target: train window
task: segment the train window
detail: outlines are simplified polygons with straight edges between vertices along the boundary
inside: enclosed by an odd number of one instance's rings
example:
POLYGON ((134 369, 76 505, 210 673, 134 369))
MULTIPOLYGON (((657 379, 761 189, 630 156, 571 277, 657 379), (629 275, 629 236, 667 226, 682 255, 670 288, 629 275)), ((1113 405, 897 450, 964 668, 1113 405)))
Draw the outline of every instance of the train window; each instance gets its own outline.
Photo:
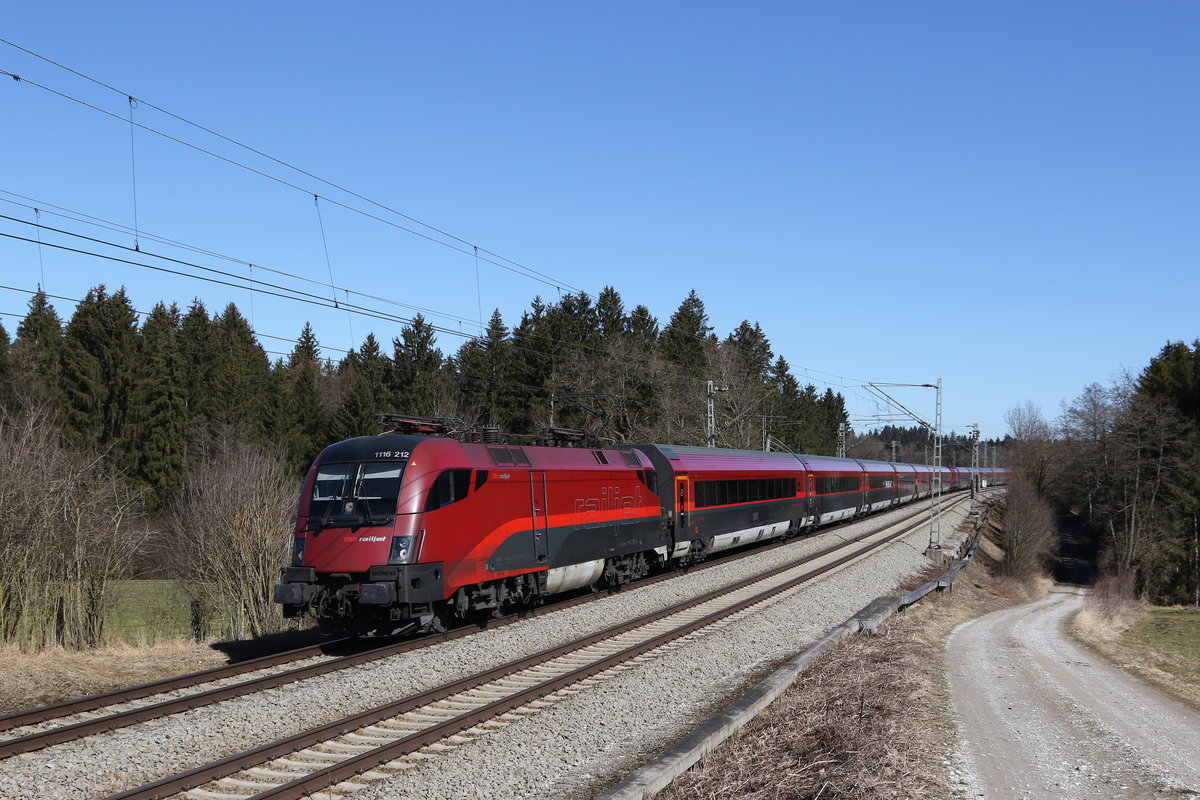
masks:
POLYGON ((350 517, 360 520, 357 524, 378 524, 394 518, 404 464, 394 462, 325 463, 318 466, 310 502, 308 523, 311 529, 335 524, 344 525, 350 517))
POLYGON ((839 477, 822 477, 816 479, 816 490, 818 494, 831 494, 858 491, 860 488, 860 479, 856 476, 843 476, 839 477))
POLYGON ((637 472, 638 479, 644 484, 651 493, 657 493, 657 484, 656 473, 652 470, 647 470, 639 469, 637 472))
POLYGON ((340 500, 345 492, 345 484, 347 480, 354 472, 356 465, 352 464, 321 464, 317 470, 317 475, 314 482, 312 500, 314 502, 327 502, 333 500, 340 500))
POLYGON ((767 501, 795 497, 797 484, 795 478, 771 478, 763 479, 709 481, 699 481, 695 483, 696 507, 722 506, 739 503, 767 501))
POLYGON ((424 510, 431 511, 444 507, 464 498, 467 492, 470 478, 470 470, 464 469, 444 470, 435 480, 427 498, 424 510))
POLYGON ((489 476, 489 470, 477 470, 475 480, 475 489, 477 490, 481 488, 487 480, 489 476))

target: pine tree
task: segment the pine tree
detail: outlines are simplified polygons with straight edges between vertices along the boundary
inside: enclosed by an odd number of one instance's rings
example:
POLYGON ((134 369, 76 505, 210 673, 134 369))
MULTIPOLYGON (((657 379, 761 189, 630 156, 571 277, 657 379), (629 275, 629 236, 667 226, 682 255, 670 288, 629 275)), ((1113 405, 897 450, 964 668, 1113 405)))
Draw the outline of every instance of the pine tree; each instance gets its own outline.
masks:
POLYGON ((307 321, 283 370, 286 400, 287 417, 282 437, 286 445, 290 469, 295 473, 303 472, 329 440, 329 415, 321 401, 324 376, 319 345, 310 325, 307 321))
POLYGON ((2 323, 0 323, 0 409, 6 406, 11 397, 12 369, 11 343, 7 332, 2 323))
MULTIPOLYGON (((1137 384, 1138 391, 1130 405, 1152 406, 1152 402, 1137 403, 1138 400, 1162 402, 1174 409, 1189 424, 1186 439, 1177 444, 1185 454, 1188 466, 1180 471, 1171 488, 1170 513, 1165 515, 1169 521, 1170 534, 1165 536, 1162 548, 1174 565, 1164 574, 1157 577, 1160 585, 1156 588, 1162 598, 1170 602, 1200 605, 1200 531, 1200 401, 1200 340, 1195 340, 1190 348, 1182 341, 1167 344, 1142 372, 1137 384)), ((1168 416, 1160 410, 1159 417, 1168 416)))
POLYGON ((131 477, 146 487, 147 510, 156 511, 175 495, 182 483, 182 475, 189 434, 183 383, 184 365, 179 338, 180 310, 173 304, 169 307, 160 302, 152 310, 143 324, 138 337, 129 408, 128 433, 125 443, 126 459, 131 477))
POLYGON ((445 361, 440 350, 435 347, 435 333, 432 325, 419 313, 409 325, 403 327, 399 338, 393 338, 393 358, 394 368, 389 379, 396 408, 399 412, 416 416, 436 416, 440 414, 445 398, 443 366, 445 361))
POLYGON ((765 405, 765 411, 772 418, 771 431, 772 439, 793 452, 798 452, 801 419, 799 383, 790 371, 790 366, 783 356, 778 356, 771 367, 769 377, 771 392, 765 405))
MULTIPOLYGON (((824 435, 824 428, 820 405, 820 398, 814 385, 808 383, 800 391, 794 413, 798 421, 796 437, 796 452, 821 455, 826 452, 827 441, 824 435)), ((832 454, 834 450, 829 450, 827 454, 832 454)))
POLYGON ((102 450, 116 447, 115 453, 122 468, 129 468, 123 457, 128 451, 121 446, 125 428, 137 341, 136 315, 123 289, 110 296, 102 284, 90 291, 77 306, 65 329, 61 379, 63 421, 70 436, 98 445, 102 450))
POLYGON ((628 334, 630 330, 630 321, 625 312, 623 301, 616 289, 610 286, 605 286, 600 293, 597 300, 596 311, 601 336, 606 340, 611 340, 628 334))
POLYGON ((649 351, 655 348, 660 336, 658 321, 645 305, 638 305, 629 314, 629 329, 632 340, 643 349, 649 351))
POLYGON ((733 348, 741 365, 751 378, 764 382, 768 380, 772 361, 772 354, 770 344, 758 323, 751 324, 748 320, 744 320, 726 339, 726 343, 733 348))
POLYGON ((198 424, 210 421, 212 416, 217 358, 214 351, 213 324, 203 303, 197 297, 192 303, 181 321, 178 340, 183 367, 182 382, 186 419, 190 431, 198 424))
POLYGON ((817 417, 820 427, 817 433, 819 437, 821 449, 815 452, 822 454, 835 455, 837 447, 837 432, 840 425, 850 420, 846 412, 844 399, 840 393, 835 393, 828 387, 818 403, 818 413, 817 417))
POLYGON ((44 292, 39 290, 30 300, 28 313, 19 324, 12 347, 13 377, 13 391, 32 400, 44 400, 56 405, 61 389, 60 381, 63 344, 63 328, 61 319, 44 292))
POLYGON ((213 368, 210 422, 219 427, 230 427, 239 429, 256 440, 265 443, 271 428, 268 412, 269 383, 271 379, 269 359, 254 335, 247 321, 234 304, 230 303, 221 314, 213 319, 210 352, 213 368))
POLYGON ((333 415, 330 426, 330 433, 333 441, 377 433, 380 429, 375 415, 395 411, 394 400, 388 385, 392 365, 387 356, 383 354, 373 333, 369 333, 358 352, 351 351, 344 360, 342 368, 350 375, 350 387, 333 415))
POLYGON ((1200 426, 1200 339, 1190 348, 1182 341, 1167 344, 1143 371, 1138 381, 1138 390, 1152 396, 1164 397, 1172 402, 1183 416, 1200 426))
POLYGON ((712 330, 703 303, 693 289, 671 318, 659 339, 659 349, 665 358, 686 373, 698 377, 703 374, 707 360, 707 347, 711 342, 712 330))
POLYGON ((320 350, 319 343, 310 323, 306 321, 298 338, 295 347, 289 356, 288 365, 289 369, 305 362, 320 362, 320 350))
POLYGON ((512 401, 522 390, 514 384, 514 372, 517 366, 509 332, 497 308, 493 313, 483 337, 465 342, 451 361, 450 370, 456 376, 458 401, 469 417, 468 421, 486 425, 493 425, 508 431, 513 430, 512 419, 515 415, 512 401))

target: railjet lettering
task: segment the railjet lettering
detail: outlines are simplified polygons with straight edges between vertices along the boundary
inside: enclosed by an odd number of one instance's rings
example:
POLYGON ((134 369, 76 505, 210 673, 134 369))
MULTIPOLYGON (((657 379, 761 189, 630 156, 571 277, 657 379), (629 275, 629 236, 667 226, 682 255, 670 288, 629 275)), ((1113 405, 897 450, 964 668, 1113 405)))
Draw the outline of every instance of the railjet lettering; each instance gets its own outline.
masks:
POLYGON ((635 513, 635 509, 642 505, 642 494, 640 486, 634 487, 632 494, 623 494, 622 487, 618 486, 602 487, 599 497, 579 498, 575 500, 574 513, 584 515, 583 527, 594 527, 604 523, 599 517, 606 512, 620 512, 621 517, 630 517, 635 513))

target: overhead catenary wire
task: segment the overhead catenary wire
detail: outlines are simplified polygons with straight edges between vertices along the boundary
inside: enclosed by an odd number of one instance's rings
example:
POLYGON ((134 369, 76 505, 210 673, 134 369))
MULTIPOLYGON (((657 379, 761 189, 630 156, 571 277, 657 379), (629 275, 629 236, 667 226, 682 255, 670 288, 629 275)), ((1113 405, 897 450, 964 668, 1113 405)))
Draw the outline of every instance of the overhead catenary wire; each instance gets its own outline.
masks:
MULTIPOLYGON (((447 231, 413 217, 290 163, 152 103, 138 98, 139 102, 169 117, 301 174, 439 234, 489 255, 553 282, 558 286, 565 286, 576 292, 582 290, 498 253, 476 245, 447 231)), ((134 99, 132 95, 93 77, 1 37, 0 42, 115 93, 134 99)))
MULTIPOLYGON (((126 122, 132 127, 141 129, 298 191, 310 192, 299 185, 142 123, 133 121, 132 104, 139 103, 195 128, 347 194, 462 245, 458 247, 429 235, 336 200, 326 198, 328 202, 347 210, 367 217, 505 269, 516 274, 535 279, 561 293, 563 286, 584 296, 589 294, 577 287, 475 244, 346 188, 218 132, 135 96, 20 46, 8 40, 0 38, 0 42, 121 95, 132 105, 128 120, 112 112, 62 91, 5 70, 0 71, 19 82, 30 85, 110 117, 126 122)), ((854 391, 844 377, 818 370, 811 371, 838 378, 843 382, 839 383, 817 379, 818 384, 854 391)), ((439 332, 448 333, 467 338, 462 332, 447 328, 438 328, 439 332)), ((137 225, 135 220, 135 251, 137 251, 137 225)), ((368 296, 378 301, 389 302, 386 298, 368 296)), ((334 307, 339 307, 335 291, 333 299, 334 307)), ((260 282, 251 280, 250 291, 260 282)), ((706 337, 702 334, 692 334, 701 340, 706 337)), ((252 272, 255 265, 245 261, 252 272)), ((453 319, 453 315, 441 315, 453 319)), ((481 312, 479 322, 482 328, 481 312)), ((806 376, 810 370, 805 368, 806 376)))
MULTIPOLYGON (((483 261, 550 286, 561 296, 563 286, 578 294, 588 294, 585 290, 485 248, 473 244, 462 238, 410 216, 234 139, 146 101, 141 100, 106 83, 18 45, 0 37, 1 42, 113 92, 123 95, 131 102, 136 100, 177 120, 310 178, 428 229, 470 248, 470 251, 448 243, 327 197, 327 201, 343 208, 465 254, 474 255, 478 267, 479 253, 485 253, 483 261), (497 257, 513 267, 496 261, 497 257)), ((298 191, 312 193, 298 185, 156 129, 137 124, 142 129, 298 191)), ((6 74, 18 81, 31 85, 98 112, 125 121, 122 117, 81 99, 0 68, 0 74, 6 74)), ((129 123, 134 124, 131 113, 129 123)), ((703 334, 693 334, 702 339, 703 334)), ((630 315, 637 315, 635 308, 630 315)))
MULTIPOLYGON (((28 202, 22 203, 0 196, 0 202, 32 210, 37 214, 44 213, 64 219, 115 233, 132 233, 132 228, 121 223, 89 215, 79 211, 48 203, 0 188, 0 194, 6 194, 28 202), (57 209, 58 213, 45 209, 57 209)), ((145 231, 140 231, 140 238, 253 269, 257 269, 294 280, 321 286, 329 284, 305 276, 242 259, 145 231)), ((463 322, 472 321, 467 318, 441 311, 411 304, 337 285, 338 290, 369 300, 373 300, 427 315, 463 322)))
MULTIPOLYGON (((143 262, 137 260, 49 242, 45 245, 60 250, 174 275, 191 278, 246 291, 255 290, 264 295, 302 302, 319 307, 344 310, 383 321, 406 325, 412 324, 412 319, 356 304, 345 303, 339 304, 323 296, 259 279, 248 278, 232 272, 144 250, 134 251, 128 246, 54 227, 42 226, 45 230, 83 241, 154 259, 220 276, 215 278, 143 262)), ((482 341, 484 338, 447 327, 430 324, 430 328, 436 332, 448 334, 464 339, 482 341)), ((570 343, 564 346, 582 353, 602 354, 602 347, 580 343, 570 343)), ((544 355, 541 351, 513 342, 509 344, 514 350, 544 355)), ((701 379, 678 370, 670 370, 676 379, 694 381, 701 379)), ((34 224, 27 220, 0 214, 0 219, 28 226, 34 224)), ((1 237, 32 243, 30 239, 9 233, 0 232, 1 237)), ((535 344, 541 340, 551 341, 551 337, 544 333, 534 335, 530 341, 535 344)))
MULTIPOLYGON (((466 255, 476 255, 480 252, 499 258, 527 272, 523 273, 492 258, 482 257, 481 260, 552 287, 561 298, 563 286, 580 295, 590 296, 588 292, 559 279, 547 275, 506 257, 500 256, 485 248, 478 248, 464 240, 423 223, 419 224, 473 248, 469 251, 365 211, 326 197, 327 201, 339 207, 428 240, 466 255)), ((167 133, 133 121, 132 116, 127 120, 130 124, 171 141, 295 190, 310 194, 308 189, 167 133)), ((112 118, 125 122, 126 118, 69 94, 26 78, 1 68, 0 74, 8 75, 18 82, 28 84, 112 118)), ((273 157, 168 112, 162 112, 205 131, 322 182, 329 183, 322 179, 273 157)), ((2 42, 120 94, 117 89, 0 38, 2 42)), ((407 219, 412 218, 334 184, 328 184, 407 219)), ((699 339, 704 339, 704 334, 689 334, 699 339)), ((151 103, 145 103, 149 107, 160 110, 151 103)), ((135 99, 132 95, 124 95, 128 98, 135 99)))
MULTIPOLYGON (((0 68, 0 75, 7 75, 22 84, 30 85, 114 119, 129 123, 137 128, 158 136, 304 194, 314 194, 309 189, 173 135, 141 123, 128 120, 113 112, 66 93, 0 68)), ((355 213, 465 255, 473 255, 473 250, 467 249, 470 245, 458 246, 456 237, 451 237, 453 241, 445 241, 407 226, 334 199, 326 198, 327 202, 351 212, 355 213)), ((543 284, 560 292, 563 286, 577 292, 585 291, 566 282, 552 278, 522 265, 502 257, 488 257, 492 252, 480 247, 481 252, 489 255, 481 256, 482 261, 543 284)))

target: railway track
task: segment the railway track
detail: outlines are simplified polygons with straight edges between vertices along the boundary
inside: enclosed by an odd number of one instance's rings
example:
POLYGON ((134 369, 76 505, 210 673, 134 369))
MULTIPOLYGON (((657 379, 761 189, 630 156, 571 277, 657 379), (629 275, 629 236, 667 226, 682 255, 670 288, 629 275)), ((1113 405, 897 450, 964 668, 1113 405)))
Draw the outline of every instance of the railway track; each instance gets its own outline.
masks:
MULTIPOLYGON (((472 635, 516 622, 529 614, 549 613, 605 597, 603 593, 581 595, 553 602, 536 609, 490 620, 484 625, 470 625, 416 639, 395 642, 344 656, 329 655, 326 650, 351 640, 337 640, 269 656, 16 713, 0 717, 0 759, 29 752, 205 706, 472 635)), ((688 571, 692 573, 714 568, 785 545, 791 540, 714 557, 688 571)), ((678 573, 666 573, 639 581, 635 586, 644 586, 678 577, 678 573)), ((834 533, 852 521, 828 527, 823 533, 834 533)))
POLYGON ((479 738, 633 666, 637 661, 655 658, 682 643, 728 625, 758 605, 902 537, 923 524, 924 514, 917 512, 745 580, 571 642, 248 751, 111 796, 108 800, 155 800, 178 795, 197 800, 259 800, 308 797, 333 799, 353 793, 372 781, 409 768, 424 759, 479 738))

